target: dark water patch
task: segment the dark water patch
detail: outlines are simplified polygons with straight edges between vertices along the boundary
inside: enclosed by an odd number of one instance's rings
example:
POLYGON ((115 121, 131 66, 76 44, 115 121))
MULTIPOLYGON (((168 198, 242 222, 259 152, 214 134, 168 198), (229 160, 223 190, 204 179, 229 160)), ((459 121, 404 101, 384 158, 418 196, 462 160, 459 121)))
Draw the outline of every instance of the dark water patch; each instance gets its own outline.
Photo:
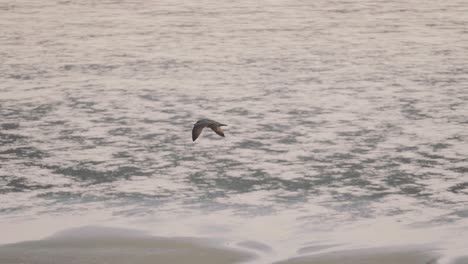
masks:
MULTIPOLYGON (((164 155, 164 160, 167 161, 171 161, 172 165, 166 167, 172 167, 183 166, 184 161, 196 161, 197 157, 191 153, 170 153, 166 155, 164 155)), ((224 170, 224 168, 213 167, 210 169, 214 170, 218 170, 220 172, 224 170)), ((213 163, 216 165, 222 166, 224 164, 215 162, 213 163)), ((155 152, 157 150, 161 151, 161 148, 155 147, 157 148, 153 148, 155 152)), ((170 149, 170 146, 166 148, 170 149)))
POLYGON ((394 171, 389 175, 385 177, 385 181, 389 186, 396 187, 407 184, 415 184, 415 180, 418 178, 415 175, 407 173, 403 171, 394 171))
POLYGON ((108 170, 102 171, 84 167, 84 164, 76 167, 64 167, 66 168, 58 167, 52 167, 54 173, 61 174, 65 176, 71 177, 81 182, 91 184, 96 184, 117 181, 117 180, 128 179, 133 176, 143 176, 147 174, 141 171, 140 168, 129 166, 125 166, 119 167, 114 170, 108 170))
MULTIPOLYGON (((454 210, 453 212, 446 214, 441 215, 428 220, 428 221, 423 224, 432 225, 437 225, 441 224, 454 223, 468 217, 466 210, 454 210)), ((421 226, 421 223, 415 223, 411 225, 418 228, 421 226)), ((450 203, 442 203, 446 205, 451 204, 452 203, 448 202, 450 203)), ((439 202, 443 202, 441 201, 436 201, 439 202)))
MULTIPOLYGON (((353 139, 359 138, 373 132, 372 130, 362 129, 361 130, 353 131, 337 132, 337 135, 341 137, 352 139, 355 140, 353 139)), ((347 120, 346 122, 348 122, 347 120)))
POLYGON ((234 107, 236 108, 232 108, 225 111, 227 113, 231 115, 246 116, 247 116, 251 113, 248 110, 240 107, 234 107))
POLYGON ((112 138, 106 137, 88 137, 87 139, 91 144, 83 148, 86 148, 91 149, 101 146, 113 145, 111 144, 115 142, 110 139, 112 138))
POLYGON ((460 134, 456 134, 454 135, 450 136, 452 137, 447 138, 447 140, 452 141, 454 141, 458 143, 462 142, 462 143, 466 142, 466 135, 460 134))
POLYGON ((36 148, 32 147, 16 147, 18 148, 14 148, 8 149, 4 151, 0 151, 0 157, 3 155, 9 156, 13 156, 19 158, 42 159, 41 158, 49 156, 46 153, 36 148))
MULTIPOLYGON (((125 117, 118 117, 108 116, 104 116, 99 118, 90 120, 91 122, 101 124, 105 124, 109 125, 111 124, 124 125, 129 125, 129 120, 125 117)), ((100 112, 104 112, 106 110, 104 110, 100 112)), ((95 111, 94 109, 93 112, 95 111)))
POLYGON ((187 131, 191 131, 193 122, 194 120, 192 114, 188 113, 182 113, 179 111, 176 113, 174 113, 174 110, 170 110, 166 112, 170 114, 171 114, 170 120, 168 123, 175 127, 186 127, 187 129, 187 131))
POLYGON ((36 104, 26 103, 24 104, 19 104, 12 108, 8 109, 8 111, 2 113, 2 116, 6 116, 11 118, 15 118, 16 120, 33 121, 37 121, 42 119, 46 117, 53 112, 56 108, 56 104, 36 104))
POLYGON ((151 194, 135 192, 110 192, 106 193, 105 197, 99 197, 105 201, 107 206, 114 207, 122 207, 131 206, 131 209, 128 209, 120 211, 116 214, 129 215, 140 215, 147 214, 158 208, 162 205, 173 199, 178 195, 168 190, 158 190, 157 193, 151 194))
POLYGON ((326 156, 326 160, 328 160, 333 162, 340 161, 354 161, 356 157, 356 156, 353 155, 349 153, 334 153, 334 154, 326 156))
POLYGON ((190 67, 193 63, 193 61, 184 60, 168 59, 164 59, 157 62, 158 66, 160 69, 167 70, 181 68, 190 68, 190 67))
POLYGON ((10 74, 8 77, 8 78, 13 79, 25 81, 23 80, 29 80, 33 79, 33 76, 29 74, 10 74))
POLYGON ((285 149, 276 149, 264 147, 257 149, 266 152, 264 153, 269 153, 284 154, 289 152, 289 150, 285 149))
POLYGON ((144 208, 137 206, 132 207, 134 208, 126 209, 122 210, 118 209, 117 210, 118 206, 114 206, 117 207, 113 212, 112 215, 115 216, 136 217, 141 217, 143 216, 154 215, 162 212, 159 208, 154 205, 151 205, 155 207, 149 207, 144 208))
POLYGON ((278 143, 285 144, 294 144, 298 143, 297 139, 297 135, 292 135, 290 134, 284 137, 279 140, 278 139, 278 143))
POLYGON ((405 194, 406 195, 419 197, 424 196, 429 195, 423 191, 425 191, 425 185, 418 182, 427 176, 408 173, 401 171, 396 171, 385 177, 384 181, 388 186, 395 187, 399 189, 401 194, 405 194))
POLYGON ((397 157, 390 160, 395 161, 394 165, 395 164, 397 167, 400 164, 410 164, 414 162, 414 160, 410 158, 402 157, 397 157))
POLYGON ((448 187, 448 191, 452 192, 453 193, 459 193, 468 194, 468 182, 462 182, 464 183, 459 183, 449 188, 448 187))
MULTIPOLYGON (((243 163, 240 162, 233 159, 222 158, 216 159, 209 163, 221 168, 225 168, 229 169, 234 168, 238 166, 243 166, 243 163)), ((190 156, 190 159, 186 159, 189 160, 195 160, 195 158, 194 156, 190 156)))
POLYGON ((312 165, 313 169, 318 172, 318 175, 315 175, 315 173, 311 175, 305 174, 306 178, 308 178, 313 179, 314 183, 319 185, 323 185, 330 184, 334 181, 338 179, 341 172, 336 172, 333 167, 328 164, 324 165, 312 165))
POLYGON ((151 141, 156 140, 160 138, 162 136, 166 134, 164 133, 150 133, 148 134, 144 134, 141 136, 140 137, 141 140, 148 141, 146 140, 151 141))
POLYGON ((164 119, 153 119, 145 118, 141 120, 143 121, 142 122, 146 124, 166 124, 171 123, 170 120, 164 119))
POLYGON ((67 124, 67 121, 61 120, 55 120, 51 121, 46 121, 44 125, 42 126, 57 126, 58 128, 63 126, 67 124))
POLYGON ((311 107, 307 110, 292 110, 287 112, 287 114, 292 116, 295 118, 300 118, 301 120, 301 126, 302 124, 302 119, 306 118, 315 117, 321 114, 325 111, 321 108, 317 107, 311 107))
POLYGON ((425 190, 424 185, 412 185, 408 186, 402 185, 400 188, 401 192, 404 194, 412 196, 421 197, 429 196, 432 195, 424 192, 425 190))
POLYGON ((394 150, 397 152, 411 152, 409 153, 417 152, 418 148, 417 146, 400 146, 402 147, 398 147, 394 150))
POLYGON ((382 142, 386 139, 386 135, 385 137, 384 132, 380 133, 376 131, 372 131, 371 134, 367 134, 362 140, 360 143, 366 143, 363 145, 375 147, 378 143, 382 142))
POLYGON ((129 192, 109 193, 109 195, 114 199, 120 199, 125 202, 132 201, 136 201, 139 203, 148 203, 155 204, 159 203, 161 199, 163 199, 171 197, 174 194, 170 191, 166 190, 158 190, 158 193, 153 194, 149 194, 136 192, 129 192))
POLYGON ((163 99, 163 96, 155 91, 150 91, 150 93, 138 96, 142 99, 152 101, 159 101, 162 97, 163 99))
POLYGON ((250 178, 236 177, 229 176, 227 177, 218 178, 214 179, 214 184, 217 188, 228 191, 238 193, 245 193, 250 192, 256 190, 260 186, 264 189, 268 189, 268 182, 264 179, 252 179, 250 178))
MULTIPOLYGON (((304 120, 304 119, 300 121, 300 126, 305 127, 316 129, 321 128, 319 127, 324 127, 327 123, 327 121, 320 121, 304 120)), ((318 142, 322 142, 326 144, 329 143, 334 143, 333 141, 325 140, 323 141, 316 141, 318 142)))
POLYGON ((436 144, 432 144, 431 147, 432 147, 434 152, 439 151, 437 150, 442 150, 450 147, 452 145, 450 144, 442 143, 438 143, 436 144))
POLYGON ((344 202, 348 204, 358 204, 362 206, 362 205, 366 204, 366 206, 371 203, 378 203, 380 199, 382 199, 389 195, 394 194, 394 192, 387 191, 383 192, 372 192, 364 190, 363 191, 362 193, 346 192, 332 192, 333 195, 335 200, 340 202, 344 202))
POLYGON ((118 128, 112 129, 108 131, 109 134, 115 136, 123 136, 125 135, 130 136, 132 133, 132 129, 127 127, 120 127, 118 128))
MULTIPOLYGON (((429 153, 423 152, 418 152, 418 154, 426 158, 437 160, 447 160, 447 158, 443 156, 429 153)), ((435 160, 434 162, 436 162, 435 160)))
POLYGON ((267 189, 265 190, 277 189, 279 183, 276 178, 271 178, 267 173, 261 170, 253 170, 241 176, 232 176, 226 175, 222 169, 215 172, 216 177, 211 177, 205 174, 207 172, 197 172, 193 173, 188 176, 188 181, 202 190, 209 192, 212 190, 217 190, 226 193, 245 193, 260 189, 267 189))
POLYGON ((8 133, 8 134, 0 132, 0 143, 3 145, 12 144, 22 142, 26 140, 27 138, 27 137, 20 135, 16 134, 12 134, 8 133))
POLYGON ((54 185, 50 184, 40 184, 32 183, 27 179, 23 177, 9 177, 2 180, 5 184, 3 188, 0 188, 0 193, 5 194, 3 193, 18 192, 25 192, 35 190, 49 189, 54 187, 54 185))
POLYGON ((38 120, 46 116, 56 109, 56 105, 48 104, 42 104, 44 105, 40 105, 32 109, 30 113, 30 119, 33 120, 38 120))
POLYGON ((351 151, 351 153, 359 155, 364 154, 366 154, 374 148, 368 148, 358 147, 354 147, 351 151))
POLYGON ((308 193, 303 191, 297 191, 293 192, 290 192, 286 194, 281 193, 274 194, 272 198, 268 200, 274 201, 277 203, 288 204, 293 205, 291 204, 302 203, 307 202, 307 197, 308 193))
POLYGON ((205 173, 200 171, 192 173, 188 177, 188 182, 197 186, 200 186, 205 187, 209 186, 209 183, 205 177, 205 173))
POLYGON ((334 167, 337 168, 343 169, 347 170, 343 173, 343 177, 347 178, 348 177, 357 177, 364 171, 365 167, 365 165, 361 163, 357 160, 351 160, 348 162, 338 162, 334 163, 334 167))
POLYGON ((419 120, 423 119, 432 118, 431 116, 425 113, 420 109, 415 106, 415 104, 419 102, 418 101, 409 99, 402 99, 401 110, 400 110, 403 115, 404 116, 408 119, 413 120, 419 120))
POLYGON ((110 72, 120 67, 120 66, 116 65, 96 64, 65 64, 67 65, 60 66, 59 69, 60 72, 77 72, 85 74, 89 74, 102 75, 102 74, 110 72))
POLYGON ((451 215, 454 215, 461 218, 468 218, 468 209, 460 209, 462 210, 457 210, 451 213, 451 215))
POLYGON ((1 124, 1 129, 4 130, 9 130, 18 129, 19 127, 19 123, 5 123, 1 124))
MULTIPOLYGON (((80 192, 78 191, 53 191, 49 192, 43 192, 35 196, 42 199, 47 200, 47 205, 50 206, 77 204, 85 203, 98 202, 107 200, 103 193, 99 195, 80 192)), ((54 210, 58 212, 62 212, 71 210, 65 207, 59 207, 54 210)), ((48 213, 51 211, 47 208, 43 213, 48 213)))
POLYGON ((227 197, 227 193, 225 191, 221 190, 214 189, 210 189, 203 192, 199 193, 188 199, 186 199, 182 202, 186 205, 190 205, 191 207, 195 207, 208 209, 217 210, 225 209, 225 205, 216 201, 216 199, 221 198, 225 198, 227 197))
POLYGON ((23 206, 12 207, 0 208, 0 214, 6 215, 18 213, 21 213, 29 209, 35 208, 33 206, 21 205, 23 206))
POLYGON ((249 140, 245 140, 241 142, 238 145, 239 148, 250 149, 258 149, 266 145, 259 141, 249 140))
POLYGON ((380 131, 365 129, 361 129, 357 131, 343 132, 338 132, 337 135, 343 138, 348 141, 352 141, 354 145, 353 149, 351 150, 353 153, 357 153, 364 154, 376 148, 379 143, 385 141, 386 137, 385 131, 380 131))
POLYGON ((312 180, 302 178, 289 180, 283 179, 277 177, 271 179, 271 189, 283 189, 283 190, 295 192, 304 190, 311 191, 316 190, 317 188, 316 182, 312 180))
POLYGON ((449 169, 453 171, 455 172, 464 174, 468 174, 468 167, 453 167, 449 169))
MULTIPOLYGON (((108 109, 104 108, 99 108, 99 103, 94 101, 87 100, 86 98, 81 98, 69 97, 69 102, 68 100, 67 106, 71 108, 74 112, 76 111, 85 113, 89 114, 93 114, 93 116, 98 116, 98 114, 100 114, 108 112, 108 109)), ((99 116, 99 118, 94 118, 89 120, 92 122, 106 123, 106 118, 110 118, 107 116, 99 116)))
POLYGON ((90 101, 85 101, 78 99, 72 99, 71 101, 72 103, 68 105, 73 109, 76 110, 82 109, 87 110, 94 110, 94 106, 98 103, 90 101))
POLYGON ((368 182, 367 185, 363 186, 368 190, 377 193, 385 194, 385 195, 393 193, 388 191, 390 189, 386 186, 380 185, 376 185, 372 183, 368 182))
POLYGON ((70 129, 66 129, 68 130, 62 130, 58 133, 61 135, 57 138, 60 140, 64 140, 74 142, 82 146, 86 143, 88 139, 86 137, 79 135, 74 135, 74 134, 82 132, 86 132, 84 131, 70 129))
POLYGON ((344 173, 343 172, 341 179, 346 186, 356 186, 364 188, 369 185, 371 184, 371 182, 365 179, 361 178, 361 173, 356 171, 348 171, 344 173))
POLYGON ((262 126, 261 130, 267 131, 270 132, 277 132, 283 134, 288 131, 289 131, 290 125, 282 124, 260 124, 261 128, 262 126))
POLYGON ((415 159, 415 164, 419 165, 420 167, 429 168, 433 168, 437 166, 435 165, 439 165, 439 162, 435 160, 427 159, 415 159))
POLYGON ((314 155, 307 156, 299 155, 298 158, 299 160, 308 164, 313 164, 314 162, 318 162, 325 161, 325 160, 322 156, 314 155))
POLYGON ((120 158, 125 159, 132 158, 133 156, 130 152, 126 151, 119 151, 121 152, 114 153, 111 155, 115 158, 120 158))
MULTIPOLYGON (((34 79, 47 77, 48 71, 46 70, 42 67, 37 65, 31 64, 24 64, 20 63, 18 64, 7 64, 7 70, 2 72, 3 77, 20 81, 29 81, 34 79)), ((14 45, 18 43, 13 44, 14 45)))

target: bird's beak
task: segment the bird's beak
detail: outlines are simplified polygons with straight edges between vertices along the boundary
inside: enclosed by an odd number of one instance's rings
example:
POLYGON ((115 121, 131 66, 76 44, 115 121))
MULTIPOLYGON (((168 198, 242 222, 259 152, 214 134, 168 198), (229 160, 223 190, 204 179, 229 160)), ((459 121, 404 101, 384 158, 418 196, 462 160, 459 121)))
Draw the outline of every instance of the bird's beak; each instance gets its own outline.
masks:
POLYGON ((220 126, 228 126, 225 124, 220 124, 220 126))

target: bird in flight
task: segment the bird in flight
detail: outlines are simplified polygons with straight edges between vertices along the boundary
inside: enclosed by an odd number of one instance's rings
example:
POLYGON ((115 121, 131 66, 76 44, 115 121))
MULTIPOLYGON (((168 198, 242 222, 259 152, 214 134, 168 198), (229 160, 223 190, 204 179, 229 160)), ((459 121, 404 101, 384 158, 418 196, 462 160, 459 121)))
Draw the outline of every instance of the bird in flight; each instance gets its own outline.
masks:
POLYGON ((219 123, 213 120, 207 119, 201 119, 195 124, 194 125, 192 132, 192 140, 195 141, 200 135, 202 131, 205 127, 209 127, 210 128, 217 134, 223 137, 224 137, 224 132, 221 127, 222 126, 227 126, 227 125, 219 123))

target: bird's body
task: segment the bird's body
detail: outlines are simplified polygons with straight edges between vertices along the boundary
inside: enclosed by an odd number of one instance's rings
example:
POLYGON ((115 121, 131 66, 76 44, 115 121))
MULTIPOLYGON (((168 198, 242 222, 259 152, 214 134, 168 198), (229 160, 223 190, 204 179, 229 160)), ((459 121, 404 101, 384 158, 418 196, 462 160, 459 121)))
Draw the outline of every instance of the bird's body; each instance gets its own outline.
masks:
POLYGON ((227 126, 227 125, 219 123, 213 120, 207 119, 201 119, 195 124, 194 125, 192 132, 192 140, 195 141, 199 136, 204 128, 207 127, 211 128, 215 133, 223 137, 224 137, 224 132, 221 127, 222 126, 227 126))

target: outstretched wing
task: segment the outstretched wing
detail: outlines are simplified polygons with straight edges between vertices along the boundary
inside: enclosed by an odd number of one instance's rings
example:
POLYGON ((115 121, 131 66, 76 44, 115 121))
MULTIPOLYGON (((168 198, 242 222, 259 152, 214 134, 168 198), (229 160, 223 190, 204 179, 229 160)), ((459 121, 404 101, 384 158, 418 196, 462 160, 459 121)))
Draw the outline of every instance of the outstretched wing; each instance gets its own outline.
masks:
POLYGON ((220 126, 210 126, 211 129, 217 134, 223 137, 224 137, 224 132, 220 126))
POLYGON ((203 124, 195 124, 192 131, 192 140, 195 141, 200 135, 205 126, 207 125, 203 124))

